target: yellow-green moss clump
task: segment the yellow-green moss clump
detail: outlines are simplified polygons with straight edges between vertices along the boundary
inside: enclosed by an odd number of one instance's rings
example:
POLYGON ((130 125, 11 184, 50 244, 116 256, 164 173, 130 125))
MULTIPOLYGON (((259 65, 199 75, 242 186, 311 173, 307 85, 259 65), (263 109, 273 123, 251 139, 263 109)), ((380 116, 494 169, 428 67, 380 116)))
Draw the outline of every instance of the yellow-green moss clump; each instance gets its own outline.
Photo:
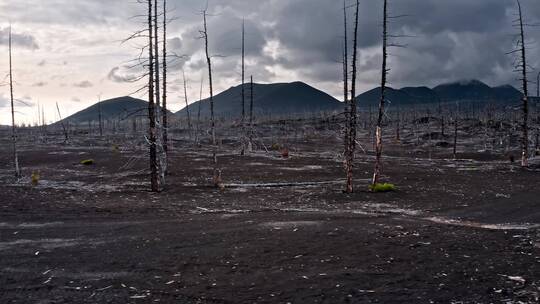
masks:
POLYGON ((92 165, 94 164, 94 160, 92 159, 88 159, 86 160, 82 160, 80 163, 80 164, 85 165, 87 166, 92 165))
POLYGON ((31 182, 33 186, 37 186, 39 182, 40 178, 40 172, 38 171, 36 171, 32 173, 31 178, 31 182))
POLYGON ((397 190, 396 186, 394 184, 386 183, 376 183, 378 184, 370 185, 370 188, 369 186, 370 191, 378 193, 383 192, 392 192, 397 190))
POLYGON ((278 143, 275 143, 271 145, 270 149, 274 151, 278 151, 282 149, 282 145, 278 143))

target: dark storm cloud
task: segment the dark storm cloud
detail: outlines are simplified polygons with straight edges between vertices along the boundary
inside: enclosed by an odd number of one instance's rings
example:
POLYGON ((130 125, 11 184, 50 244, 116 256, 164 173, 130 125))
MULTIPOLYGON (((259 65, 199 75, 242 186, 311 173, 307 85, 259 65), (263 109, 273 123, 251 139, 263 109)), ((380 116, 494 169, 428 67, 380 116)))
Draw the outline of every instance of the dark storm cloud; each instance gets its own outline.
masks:
MULTIPOLYGON (((399 38, 395 42, 409 45, 407 49, 392 49, 391 65, 393 70, 390 76, 397 86, 404 85, 432 85, 442 82, 465 78, 477 78, 492 82, 512 82, 514 77, 511 72, 512 57, 505 54, 512 49, 512 34, 516 31, 511 26, 515 2, 510 0, 455 0, 451 1, 429 0, 409 0, 395 1, 389 0, 391 15, 408 15, 390 22, 390 29, 392 34, 414 36, 414 38, 399 38)), ((292 68, 307 76, 319 81, 333 79, 337 82, 341 76, 337 62, 341 57, 343 24, 339 1, 312 0, 287 1, 276 10, 276 24, 272 30, 274 37, 279 40, 285 51, 280 53, 277 63, 292 68), (336 73, 331 72, 332 62, 336 67, 336 73)), ((381 57, 377 54, 372 54, 381 43, 381 31, 382 1, 361 1, 359 33, 359 39, 362 80, 367 83, 376 84, 379 78, 381 57)), ((523 1, 524 6, 528 5, 538 10, 540 5, 531 1, 523 1)), ((353 10, 349 9, 349 23, 353 21, 353 10)), ((349 35, 352 36, 352 27, 349 25, 349 35)), ((531 61, 537 60, 531 55, 531 61)))
MULTIPOLYGON (((241 31, 243 19, 239 14, 228 7, 216 15, 208 17, 208 26, 209 44, 212 55, 226 56, 237 55, 241 53, 241 31)), ((245 27, 245 48, 246 56, 260 56, 266 41, 267 36, 263 27, 252 20, 244 19, 245 27)), ((203 48, 204 46, 200 31, 202 28, 202 16, 199 22, 195 22, 188 28, 181 40, 175 41, 175 45, 179 45, 183 46, 177 52, 184 50, 182 54, 191 54, 203 48)))

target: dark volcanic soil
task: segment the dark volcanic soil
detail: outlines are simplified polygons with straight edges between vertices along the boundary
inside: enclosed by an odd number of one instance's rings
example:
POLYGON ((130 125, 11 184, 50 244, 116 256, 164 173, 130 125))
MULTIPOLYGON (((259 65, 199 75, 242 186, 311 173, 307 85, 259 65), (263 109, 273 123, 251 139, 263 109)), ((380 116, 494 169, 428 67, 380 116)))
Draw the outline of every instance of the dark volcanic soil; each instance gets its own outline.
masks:
POLYGON ((20 156, 25 178, 17 182, 12 178, 9 146, 4 144, 0 151, 0 303, 428 303, 538 303, 540 289, 540 171, 521 169, 501 158, 471 151, 469 160, 453 161, 442 159, 449 151, 441 150, 430 159, 413 157, 392 144, 385 160, 385 179, 398 185, 397 193, 374 194, 366 191, 372 169, 372 157, 360 154, 356 172, 356 194, 342 194, 343 174, 337 151, 340 143, 330 140, 291 143, 291 158, 282 160, 277 153, 259 152, 243 158, 231 150, 220 156, 225 181, 231 185, 222 191, 209 187, 212 169, 208 149, 196 149, 179 142, 171 156, 167 190, 160 194, 149 193, 146 152, 130 144, 120 145, 120 152, 102 141, 93 146, 81 143, 68 145, 24 145, 20 156), (254 187, 250 183, 321 182, 297 187, 254 187), (40 184, 32 187, 29 175, 40 171, 40 184), (82 159, 95 159, 93 166, 78 165, 82 159))

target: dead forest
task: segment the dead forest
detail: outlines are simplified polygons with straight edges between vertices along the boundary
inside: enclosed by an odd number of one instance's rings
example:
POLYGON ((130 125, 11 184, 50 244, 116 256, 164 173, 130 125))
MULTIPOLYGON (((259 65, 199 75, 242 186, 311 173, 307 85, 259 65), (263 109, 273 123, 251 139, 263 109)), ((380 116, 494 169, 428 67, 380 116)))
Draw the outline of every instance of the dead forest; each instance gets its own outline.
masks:
POLYGON ((134 94, 145 102, 109 115, 107 102, 99 100, 91 117, 76 120, 63 113, 62 103, 54 104, 58 122, 48 124, 42 108, 38 106, 36 123, 28 126, 17 122, 18 95, 17 86, 10 27, 8 44, 9 56, 10 127, 0 127, 0 303, 490 303, 538 303, 540 296, 540 189, 540 72, 529 64, 528 31, 535 31, 520 0, 515 1, 514 47, 507 55, 513 59, 520 92, 505 101, 496 98, 420 99, 401 104, 392 83, 392 68, 401 58, 391 56, 415 40, 394 30, 396 20, 415 18, 393 10, 393 1, 379 1, 382 19, 375 31, 381 36, 379 86, 368 103, 358 91, 361 71, 359 44, 363 14, 359 0, 336 2, 336 14, 341 14, 343 32, 336 32, 342 43, 338 68, 343 78, 340 88, 343 94, 338 105, 319 111, 274 112, 261 108, 266 88, 258 82, 247 58, 248 22, 238 24, 240 58, 224 58, 239 61, 238 86, 233 89, 234 113, 221 111, 222 92, 216 92, 215 61, 212 5, 200 12, 199 41, 205 52, 201 83, 188 83, 185 70, 180 71, 183 110, 174 114, 169 106, 178 99, 171 91, 171 72, 184 57, 168 49, 168 29, 175 20, 166 0, 138 0, 142 28, 120 43, 136 42, 141 54, 127 64, 141 74, 133 82, 134 94), (197 100, 188 97, 189 84, 200 91, 197 100))

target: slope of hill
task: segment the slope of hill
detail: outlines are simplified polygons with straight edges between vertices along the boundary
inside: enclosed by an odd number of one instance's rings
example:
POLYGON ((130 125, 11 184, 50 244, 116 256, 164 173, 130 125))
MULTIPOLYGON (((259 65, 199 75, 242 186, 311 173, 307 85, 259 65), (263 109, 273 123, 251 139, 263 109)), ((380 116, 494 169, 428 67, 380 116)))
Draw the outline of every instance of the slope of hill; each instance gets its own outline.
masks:
MULTIPOLYGON (((362 94, 357 97, 358 105, 361 106, 376 106, 379 104, 381 96, 381 88, 377 87, 362 94)), ((388 102, 393 104, 394 102, 402 104, 408 104, 414 101, 411 96, 405 92, 401 90, 397 90, 387 86, 386 91, 386 99, 388 102)))
POLYGON ((437 102, 439 101, 439 97, 437 93, 433 90, 429 88, 424 86, 425 87, 405 87, 400 90, 406 93, 411 97, 411 101, 413 102, 422 103, 437 102))
MULTIPOLYGON (((323 111, 333 111, 342 107, 342 103, 333 97, 302 82, 293 82, 291 83, 261 84, 254 84, 253 88, 254 94, 254 112, 258 114, 273 115, 281 115, 307 113, 311 113, 323 111)), ((221 117, 237 117, 241 116, 242 109, 241 100, 241 94, 242 86, 240 85, 231 88, 221 93, 214 96, 214 107, 215 115, 221 117)), ((202 117, 210 117, 210 103, 208 98, 194 103, 190 105, 190 112, 195 116, 200 106, 202 117)), ((246 96, 245 103, 246 116, 248 114, 249 108, 250 84, 244 86, 246 96)), ((178 117, 182 117, 186 116, 186 108, 174 114, 178 117)))
POLYGON ((494 93, 492 88, 482 82, 475 80, 465 81, 444 84, 437 86, 433 89, 443 101, 470 100, 485 100, 495 98, 494 93))
POLYGON ((146 115, 148 107, 148 103, 145 101, 131 97, 125 96, 127 97, 120 97, 103 101, 93 105, 66 118, 62 121, 68 121, 75 124, 88 122, 89 121, 98 121, 100 108, 101 106, 102 120, 115 119, 124 119, 137 116, 146 115))
POLYGON ((496 98, 500 100, 506 100, 508 101, 513 100, 518 101, 522 98, 523 94, 518 90, 512 86, 508 85, 502 85, 504 86, 493 87, 493 92, 496 98))

